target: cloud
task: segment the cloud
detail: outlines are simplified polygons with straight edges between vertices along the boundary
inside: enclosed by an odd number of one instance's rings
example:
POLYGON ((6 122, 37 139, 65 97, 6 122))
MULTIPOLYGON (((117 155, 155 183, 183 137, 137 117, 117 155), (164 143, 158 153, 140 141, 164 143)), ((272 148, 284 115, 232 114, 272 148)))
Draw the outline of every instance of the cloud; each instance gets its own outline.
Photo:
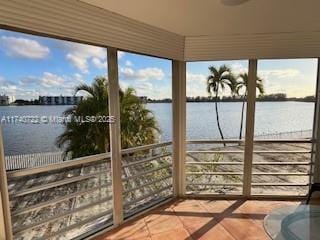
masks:
POLYGON ((20 83, 19 81, 20 85, 24 85, 26 86, 39 83, 39 79, 37 77, 31 76, 25 76, 27 77, 23 77, 20 81, 20 83))
POLYGON ((77 73, 76 73, 72 76, 74 76, 74 79, 80 83, 83 83, 84 81, 83 77, 81 74, 77 73))
MULTIPOLYGON (((284 92, 288 94, 288 96, 304 96, 306 95, 299 86, 298 89, 301 89, 301 93, 299 95, 299 91, 295 91, 299 85, 308 77, 302 74, 300 70, 295 68, 285 68, 283 69, 258 69, 258 75, 263 79, 264 87, 265 85, 266 94, 284 92)), ((202 74, 198 74, 187 72, 187 96, 191 97, 200 96, 208 96, 206 89, 206 75, 202 74)), ((248 72, 248 67, 244 64, 239 63, 235 63, 230 66, 235 74, 239 75, 237 74, 248 72)), ((225 90, 225 91, 218 93, 222 96, 230 95, 230 90, 225 90)))
POLYGON ((152 91, 150 94, 150 90, 146 90, 144 95, 142 96, 147 96, 153 99, 157 99, 172 98, 172 91, 171 86, 156 86, 158 87, 153 87, 152 91))
POLYGON ((75 67, 83 73, 89 73, 87 61, 87 59, 75 54, 68 53, 70 54, 67 54, 66 59, 75 67))
POLYGON ((133 85, 123 82, 120 84, 122 88, 126 88, 130 86, 134 88, 135 89, 138 96, 147 96, 148 98, 155 99, 171 98, 172 96, 171 85, 167 86, 161 86, 155 85, 147 81, 143 81, 145 82, 138 82, 133 85))
POLYGON ((189 83, 192 82, 197 83, 195 84, 199 84, 199 82, 204 83, 206 83, 207 79, 207 77, 203 74, 195 74, 188 72, 186 74, 186 78, 189 83))
POLYGON ((141 90, 143 91, 148 90, 152 90, 153 88, 153 87, 152 83, 148 82, 143 82, 135 88, 139 89, 137 90, 141 90))
POLYGON ((122 51, 118 51, 118 59, 124 58, 123 57, 125 54, 126 53, 122 51))
POLYGON ((248 73, 248 67, 244 67, 242 64, 238 63, 235 63, 231 65, 231 68, 234 74, 239 75, 237 74, 248 73))
POLYGON ((105 48, 88 45, 76 43, 68 42, 62 42, 58 44, 60 47, 68 52, 66 56, 66 58, 71 64, 72 65, 83 73, 85 74, 89 73, 89 63, 91 62, 92 65, 97 68, 101 68, 106 67, 107 52, 105 48))
POLYGON ((65 80, 63 76, 59 76, 55 74, 48 72, 44 72, 41 77, 31 76, 27 76, 22 78, 19 82, 20 85, 26 87, 31 86, 35 87, 37 84, 37 86, 41 86, 46 88, 57 87, 57 86, 62 87, 65 82, 65 80))
POLYGON ((125 89, 129 87, 129 83, 128 82, 120 81, 119 80, 119 84, 121 89, 125 89))
MULTIPOLYGON (((75 87, 82 83, 86 83, 82 75, 78 73, 70 75, 59 75, 49 72, 45 72, 38 76, 27 76, 22 78, 19 82, 15 83, 6 80, 0 77, 0 93, 4 93, 8 95, 17 99, 37 99, 41 95, 46 95, 50 96, 57 95, 61 95, 70 96, 75 94, 75 87)), ((79 93, 80 96, 84 94, 79 93)))
POLYGON ((137 80, 141 81, 156 80, 162 80, 165 76, 165 74, 163 70, 159 68, 151 67, 153 68, 146 68, 137 70, 127 67, 124 68, 120 68, 120 74, 123 79, 128 80, 137 80))
POLYGON ((0 42, 5 51, 8 56, 21 58, 36 59, 41 59, 45 58, 49 55, 50 51, 51 50, 47 47, 41 44, 37 41, 21 37, 14 37, 2 36, 0 40, 0 42))
POLYGON ((126 66, 127 67, 120 67, 119 71, 120 79, 120 86, 124 89, 129 87, 133 87, 135 89, 138 96, 147 96, 148 98, 155 99, 170 98, 172 97, 171 80, 167 79, 164 71, 160 68, 150 67, 139 69, 134 69, 130 67, 126 66))
POLYGON ((92 59, 92 64, 97 68, 102 69, 106 69, 107 67, 107 61, 103 61, 100 59, 96 57, 95 57, 93 58, 92 59))
POLYGON ((76 86, 85 82, 82 75, 78 73, 71 75, 64 75, 60 76, 49 72, 44 72, 42 76, 38 79, 37 84, 45 88, 58 88, 61 92, 62 90, 61 94, 63 94, 63 90, 67 90, 68 92, 73 94, 73 92, 76 86))
POLYGON ((131 61, 127 60, 125 62, 125 66, 129 67, 133 66, 133 63, 131 61))
POLYGON ((266 94, 277 93, 287 93, 288 97, 295 96, 303 96, 308 95, 307 93, 308 91, 312 93, 309 89, 306 93, 305 89, 310 87, 306 85, 302 88, 302 83, 309 78, 307 75, 302 75, 300 69, 290 68, 285 69, 276 69, 258 70, 258 74, 264 81, 264 85, 266 94))
POLYGON ((277 69, 265 70, 261 70, 257 73, 260 73, 258 74, 265 78, 269 78, 273 77, 278 78, 291 78, 296 77, 300 75, 300 71, 297 69, 290 68, 286 69, 277 69))
POLYGON ((15 84, 15 83, 6 79, 2 76, 0 76, 0 86, 9 87, 10 86, 14 86, 15 84))
MULTIPOLYGON (((186 89, 187 95, 188 97, 207 96, 205 97, 209 96, 209 93, 207 91, 207 75, 201 74, 196 74, 189 72, 187 72, 186 75, 186 89)), ((230 89, 226 88, 225 90, 219 90, 219 95, 222 96, 229 96, 231 93, 230 89)))
POLYGON ((206 91, 206 75, 202 74, 196 74, 189 72, 187 72, 186 75, 186 84, 187 96, 189 97, 204 96, 208 96, 208 94, 206 91))
POLYGON ((122 74, 125 78, 130 79, 134 77, 135 75, 135 71, 131 68, 120 68, 120 74, 122 74))
POLYGON ((146 69, 141 69, 137 71, 137 76, 142 79, 147 80, 152 79, 161 80, 163 79, 165 75, 162 69, 156 68, 144 68, 146 69))
POLYGON ((49 72, 44 72, 43 75, 40 80, 40 84, 45 87, 49 88, 58 86, 62 86, 63 85, 65 81, 64 78, 57 75, 53 74, 49 72))
POLYGON ((19 86, 15 83, 5 79, 5 78, 0 76, 0 94, 4 94, 8 95, 11 99, 17 99, 21 98, 28 99, 34 98, 35 94, 36 95, 34 90, 32 91, 28 90, 23 87, 19 86))

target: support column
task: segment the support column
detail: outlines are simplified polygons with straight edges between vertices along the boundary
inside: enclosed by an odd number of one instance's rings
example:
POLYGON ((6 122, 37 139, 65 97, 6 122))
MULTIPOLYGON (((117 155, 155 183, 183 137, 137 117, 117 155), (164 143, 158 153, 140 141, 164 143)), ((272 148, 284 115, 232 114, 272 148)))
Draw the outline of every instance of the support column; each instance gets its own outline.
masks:
POLYGON ((7 184, 7 180, 5 164, 5 157, 4 152, 3 139, 1 125, 0 126, 0 240, 11 240, 13 239, 12 232, 12 228, 11 217, 9 199, 7 184))
POLYGON ((108 47, 107 51, 108 71, 109 102, 109 115, 115 117, 115 122, 109 124, 110 136, 111 165, 112 177, 113 201, 113 221, 115 226, 117 226, 123 222, 123 199, 122 192, 123 194, 122 175, 122 158, 121 154, 120 113, 119 85, 118 72, 118 62, 117 49, 115 48, 108 47))
POLYGON ((172 60, 172 101, 173 123, 173 175, 174 197, 180 197, 184 195, 186 186, 185 185, 185 171, 186 149, 186 62, 182 61, 172 60))
POLYGON ((319 183, 320 181, 320 58, 318 58, 317 76, 316 91, 315 98, 316 96, 314 115, 313 133, 312 140, 313 140, 312 147, 312 163, 313 163, 311 171, 312 177, 311 175, 310 182, 313 183, 319 183))
POLYGON ((248 80, 247 93, 248 91, 247 97, 247 101, 246 124, 245 147, 244 157, 243 186, 243 195, 247 197, 251 195, 252 168, 253 155, 254 133, 255 112, 256 90, 257 68, 257 59, 249 60, 248 80))

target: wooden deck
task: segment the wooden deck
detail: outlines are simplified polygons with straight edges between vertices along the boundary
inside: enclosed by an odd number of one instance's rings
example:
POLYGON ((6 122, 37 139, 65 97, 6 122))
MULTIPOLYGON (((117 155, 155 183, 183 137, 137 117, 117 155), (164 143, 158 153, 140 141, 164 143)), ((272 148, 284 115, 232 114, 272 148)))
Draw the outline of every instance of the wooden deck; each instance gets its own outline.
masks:
POLYGON ((177 240, 194 240, 198 239, 209 240, 266 240, 270 239, 265 232, 263 225, 263 219, 271 210, 283 206, 302 204, 300 201, 278 201, 238 200, 179 200, 177 201, 160 207, 144 215, 139 218, 96 238, 95 240, 177 240))

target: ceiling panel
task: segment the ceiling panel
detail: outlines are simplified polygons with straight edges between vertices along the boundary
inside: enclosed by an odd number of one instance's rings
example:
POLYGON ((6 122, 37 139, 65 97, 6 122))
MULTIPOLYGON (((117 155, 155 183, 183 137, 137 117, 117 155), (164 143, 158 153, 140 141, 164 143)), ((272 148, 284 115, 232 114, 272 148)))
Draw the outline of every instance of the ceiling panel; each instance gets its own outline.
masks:
POLYGON ((295 32, 312 31, 316 31, 320 30, 319 12, 320 4, 320 0, 248 0, 239 5, 229 5, 223 4, 223 2, 234 1, 242 1, 240 0, 142 0, 81 0, 87 3, 106 9, 151 25, 185 36, 242 34, 263 33, 295 32))

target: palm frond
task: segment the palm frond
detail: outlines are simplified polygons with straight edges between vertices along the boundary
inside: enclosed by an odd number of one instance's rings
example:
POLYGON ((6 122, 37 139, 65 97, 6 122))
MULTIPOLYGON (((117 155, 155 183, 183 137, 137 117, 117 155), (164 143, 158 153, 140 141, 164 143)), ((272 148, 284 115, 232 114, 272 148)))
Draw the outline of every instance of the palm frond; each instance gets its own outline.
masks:
MULTIPOLYGON (((110 146, 109 137, 109 124, 96 122, 92 123, 80 122, 76 120, 80 117, 91 116, 109 116, 108 89, 106 78, 102 77, 96 77, 92 85, 81 84, 76 88, 76 92, 83 91, 87 92, 88 96, 76 106, 67 109, 63 114, 71 117, 71 122, 65 123, 65 130, 56 140, 56 145, 61 148, 64 148, 66 154, 71 153, 73 157, 80 157, 109 151, 110 146)), ((152 111, 148 110, 140 98, 136 96, 136 91, 132 88, 128 88, 124 90, 119 89, 120 103, 121 144, 125 148, 154 143, 159 135, 160 131, 152 111)))

